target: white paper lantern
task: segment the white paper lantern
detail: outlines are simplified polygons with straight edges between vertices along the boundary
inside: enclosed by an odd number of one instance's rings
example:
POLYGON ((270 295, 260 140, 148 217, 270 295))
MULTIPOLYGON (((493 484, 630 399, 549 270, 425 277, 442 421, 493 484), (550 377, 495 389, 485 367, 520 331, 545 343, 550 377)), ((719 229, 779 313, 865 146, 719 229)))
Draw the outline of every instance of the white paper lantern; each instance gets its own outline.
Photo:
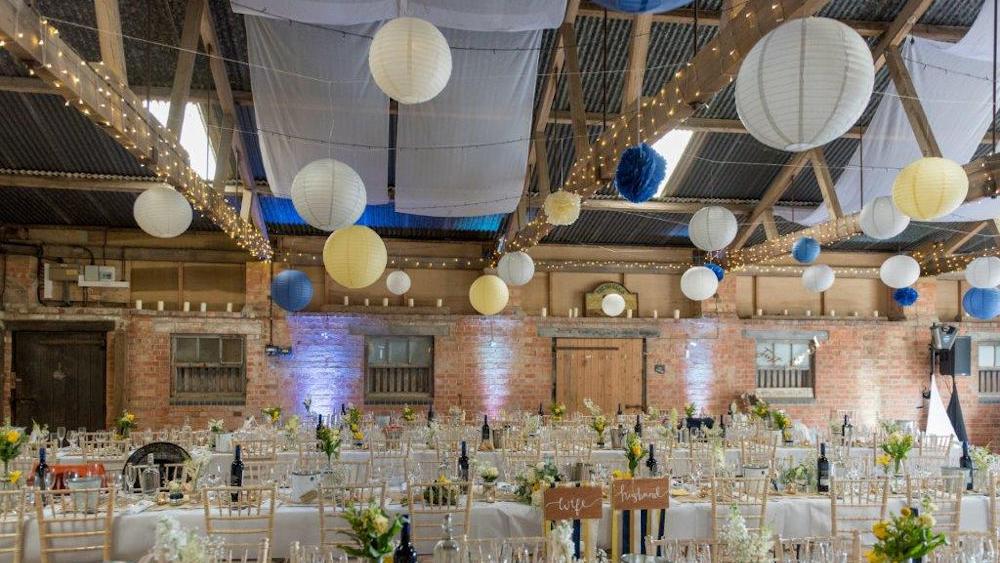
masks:
POLYGON ((738 225, 736 218, 732 212, 726 208, 719 206, 707 206, 697 211, 692 217, 689 223, 689 237, 694 245, 700 249, 707 251, 716 251, 724 248, 733 241, 737 233, 738 225))
POLYGON ((148 189, 138 196, 134 203, 133 211, 136 222, 143 231, 152 236, 160 238, 170 238, 178 236, 186 231, 192 222, 193 213, 190 205, 183 195, 168 187, 154 187, 148 189))
POLYGON ((829 289, 833 284, 835 280, 835 274, 832 268, 825 264, 815 264, 806 268, 802 274, 802 284, 808 291, 816 293, 821 293, 829 289))
POLYGON ((395 295, 402 295, 408 292, 411 286, 411 280, 408 274, 401 270, 397 270, 390 273, 386 278, 387 289, 395 295))
POLYGON ((314 161, 304 166, 293 179, 290 191, 293 204, 297 212, 309 225, 324 231, 332 231, 352 225, 361 217, 366 205, 366 194, 364 185, 359 175, 349 166, 339 161, 327 158, 314 161))
POLYGON ((872 95, 875 75, 871 51, 863 39, 847 25, 829 18, 810 17, 793 19, 772 30, 755 44, 742 64, 737 77, 735 91, 738 115, 750 134, 765 145, 781 150, 798 152, 821 146, 841 136, 853 126, 861 115, 872 95))
POLYGON ((710 298, 716 293, 718 286, 718 278, 714 272, 708 268, 700 266, 690 267, 682 276, 681 281, 682 293, 688 298, 695 301, 701 301, 710 298))
POLYGON ((903 232, 909 224, 910 218, 899 210, 889 196, 882 196, 874 199, 865 204, 860 212, 859 223, 862 230, 866 236, 879 240, 884 240, 892 238, 903 232))
POLYGON ((601 308, 603 313, 610 317, 616 317, 622 314, 626 307, 626 301, 622 295, 615 293, 605 295, 602 299, 601 308))
POLYGON ((988 288, 996 288, 1000 283, 1000 258, 993 256, 985 256, 974 259, 966 266, 965 273, 965 278, 972 287, 987 289, 988 288))
POLYGON ((384 24, 373 37, 369 52, 369 68, 376 83, 385 94, 403 104, 414 104, 428 101, 440 93, 448 83, 452 69, 452 58, 447 40, 435 26, 426 20, 412 17, 399 17, 384 24))
POLYGON ((510 286, 521 286, 530 282, 534 274, 535 268, 533 260, 528 254, 522 251, 517 251, 504 254, 499 261, 497 267, 497 275, 506 283, 510 286))
POLYGON ((889 258, 884 261, 880 268, 880 278, 884 284, 892 288, 902 288, 911 286, 920 278, 920 266, 918 262, 910 256, 906 255, 897 255, 889 258))

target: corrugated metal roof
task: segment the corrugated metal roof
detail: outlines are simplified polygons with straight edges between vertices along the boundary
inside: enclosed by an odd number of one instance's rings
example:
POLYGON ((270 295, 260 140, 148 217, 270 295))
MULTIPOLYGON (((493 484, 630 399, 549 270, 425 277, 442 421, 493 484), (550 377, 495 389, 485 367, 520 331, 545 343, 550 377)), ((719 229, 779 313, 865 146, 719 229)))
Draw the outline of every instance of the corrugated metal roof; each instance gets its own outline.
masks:
POLYGON ((559 244, 596 244, 670 246, 689 246, 690 242, 687 236, 687 225, 690 219, 689 215, 677 214, 584 210, 573 225, 556 227, 542 240, 546 243, 559 244))
POLYGON ((681 197, 751 199, 759 197, 780 171, 783 164, 790 158, 790 154, 767 147, 748 135, 717 133, 709 135, 697 155, 696 163, 679 185, 675 195, 681 197))

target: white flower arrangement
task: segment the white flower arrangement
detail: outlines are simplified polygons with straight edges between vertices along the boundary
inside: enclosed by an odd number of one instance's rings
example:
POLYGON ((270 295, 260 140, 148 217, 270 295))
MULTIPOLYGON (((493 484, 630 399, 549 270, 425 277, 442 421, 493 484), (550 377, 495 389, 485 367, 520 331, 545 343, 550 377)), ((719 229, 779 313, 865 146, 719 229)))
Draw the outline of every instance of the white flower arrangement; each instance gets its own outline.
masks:
POLYGON ((191 483, 196 487, 204 474, 210 463, 212 458, 212 452, 203 448, 195 448, 190 453, 190 458, 184 462, 184 469, 191 483))
POLYGON ((541 426, 541 418, 537 415, 533 414, 526 417, 525 426, 525 430, 528 435, 532 436, 537 434, 541 426))
POLYGON ((38 443, 43 441, 49 436, 49 428, 47 424, 40 424, 32 419, 32 430, 29 437, 29 441, 32 443, 38 443))
POLYGON ((573 532, 571 522, 565 520, 555 523, 551 532, 548 538, 548 543, 546 551, 548 556, 548 561, 552 563, 573 563, 575 552, 572 536, 573 532))
POLYGON ((589 398, 584 398, 584 405, 587 410, 591 416, 598 416, 602 414, 601 408, 597 405, 589 398))
POLYGON ((996 456, 990 451, 989 447, 979 446, 973 446, 970 450, 970 456, 973 462, 973 465, 976 471, 985 472, 989 470, 996 460, 996 456))
POLYGON ((492 483, 496 481, 499 476, 498 468, 492 465, 487 464, 480 467, 479 474, 483 481, 487 483, 492 483))
POLYGON ((296 440, 300 425, 300 417, 297 415, 292 415, 286 420, 283 428, 287 438, 293 442, 296 440))
POLYGON ((156 561, 188 563, 209 563, 215 560, 222 547, 220 540, 215 540, 202 536, 191 530, 185 530, 176 518, 164 516, 157 522, 155 530, 155 541, 152 553, 156 561))
POLYGON ((766 563, 772 560, 770 553, 773 543, 771 530, 766 526, 762 527, 757 533, 752 533, 747 529, 745 520, 738 506, 733 505, 722 532, 722 541, 728 555, 736 563, 766 563))
POLYGON ((220 419, 209 419, 208 424, 209 430, 213 433, 222 433, 226 432, 224 420, 220 419))

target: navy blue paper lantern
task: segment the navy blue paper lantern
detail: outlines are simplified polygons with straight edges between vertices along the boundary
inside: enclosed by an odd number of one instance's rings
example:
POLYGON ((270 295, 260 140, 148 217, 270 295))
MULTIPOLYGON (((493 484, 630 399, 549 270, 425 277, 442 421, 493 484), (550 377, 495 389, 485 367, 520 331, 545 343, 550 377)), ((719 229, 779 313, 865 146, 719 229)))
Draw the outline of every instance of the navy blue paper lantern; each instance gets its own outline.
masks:
POLYGON ((725 275, 725 271, 720 265, 713 263, 707 263, 703 266, 713 271, 717 277, 718 281, 722 281, 725 275))
POLYGON ((595 3, 610 10, 620 11, 630 13, 659 12, 667 11, 682 7, 691 3, 693 0, 595 0, 595 3))
POLYGON ((993 288, 971 288, 964 294, 962 302, 964 310, 973 317, 982 320, 990 320, 1000 315, 1000 290, 993 288))
POLYGON ((913 305, 918 300, 919 296, 918 291, 910 287, 905 287, 894 290, 892 297, 896 303, 903 307, 908 307, 913 305))
POLYGON ((792 257, 801 264, 810 264, 816 260, 820 253, 820 244, 816 239, 809 237, 800 237, 794 244, 792 248, 792 257))
POLYGON ((271 296, 274 303, 283 309, 290 312, 297 312, 308 306, 313 296, 313 288, 310 278, 303 272, 298 270, 290 269, 281 272, 273 278, 271 285, 271 296))
POLYGON ((667 164, 664 158, 647 143, 642 144, 628 148, 622 154, 616 170, 614 183, 617 190, 624 198, 634 203, 645 202, 655 195, 661 182, 665 178, 667 164))

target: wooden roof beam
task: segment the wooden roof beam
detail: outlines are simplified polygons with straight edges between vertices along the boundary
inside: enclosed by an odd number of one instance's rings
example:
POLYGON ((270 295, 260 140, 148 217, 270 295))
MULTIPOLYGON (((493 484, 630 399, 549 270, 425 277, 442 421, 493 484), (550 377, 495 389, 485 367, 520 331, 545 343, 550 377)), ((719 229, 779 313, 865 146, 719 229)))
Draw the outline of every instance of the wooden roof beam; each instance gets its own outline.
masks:
POLYGON ((885 56, 891 51, 896 51, 913 29, 917 22, 931 6, 934 0, 908 0, 885 31, 880 36, 879 41, 873 49, 873 56, 876 72, 886 63, 885 56))
POLYGON ((36 75, 57 89, 60 95, 85 116, 102 128, 145 166, 186 196, 200 211, 242 247, 261 259, 270 259, 274 253, 265 235, 253 225, 241 220, 236 212, 190 166, 188 156, 175 137, 144 108, 139 97, 120 81, 108 79, 85 61, 59 36, 57 30, 22 0, 0 0, 0 34, 12 56, 33 70, 36 75))
POLYGON ((642 90, 647 62, 647 58, 650 41, 653 13, 636 14, 633 23, 629 43, 628 65, 624 79, 625 80, 621 98, 623 106, 637 101, 642 94, 642 90))
POLYGON ((128 87, 128 81, 123 43, 123 38, 119 7, 119 0, 94 0, 96 21, 98 30, 98 40, 101 57, 100 64, 124 86, 128 87))
POLYGON ((779 173, 766 190, 729 247, 730 251, 738 250, 746 245, 753 233, 785 192, 791 185, 797 176, 809 163, 809 152, 796 153, 789 162, 782 167, 779 173))
POLYGON ((206 8, 206 0, 188 0, 186 4, 184 21, 183 25, 173 83, 170 94, 170 104, 167 128, 179 138, 181 134, 184 116, 191 91, 191 84, 200 36, 200 30, 203 14, 206 8))
POLYGON ((938 157, 942 154, 909 73, 897 48, 893 48, 885 53, 885 58, 891 78, 897 89, 903 108, 922 154, 926 157, 938 157))
POLYGON ((843 212, 837 195, 835 189, 835 185, 822 149, 823 148, 817 148, 809 151, 814 173, 830 218, 838 218, 843 216, 843 212))

